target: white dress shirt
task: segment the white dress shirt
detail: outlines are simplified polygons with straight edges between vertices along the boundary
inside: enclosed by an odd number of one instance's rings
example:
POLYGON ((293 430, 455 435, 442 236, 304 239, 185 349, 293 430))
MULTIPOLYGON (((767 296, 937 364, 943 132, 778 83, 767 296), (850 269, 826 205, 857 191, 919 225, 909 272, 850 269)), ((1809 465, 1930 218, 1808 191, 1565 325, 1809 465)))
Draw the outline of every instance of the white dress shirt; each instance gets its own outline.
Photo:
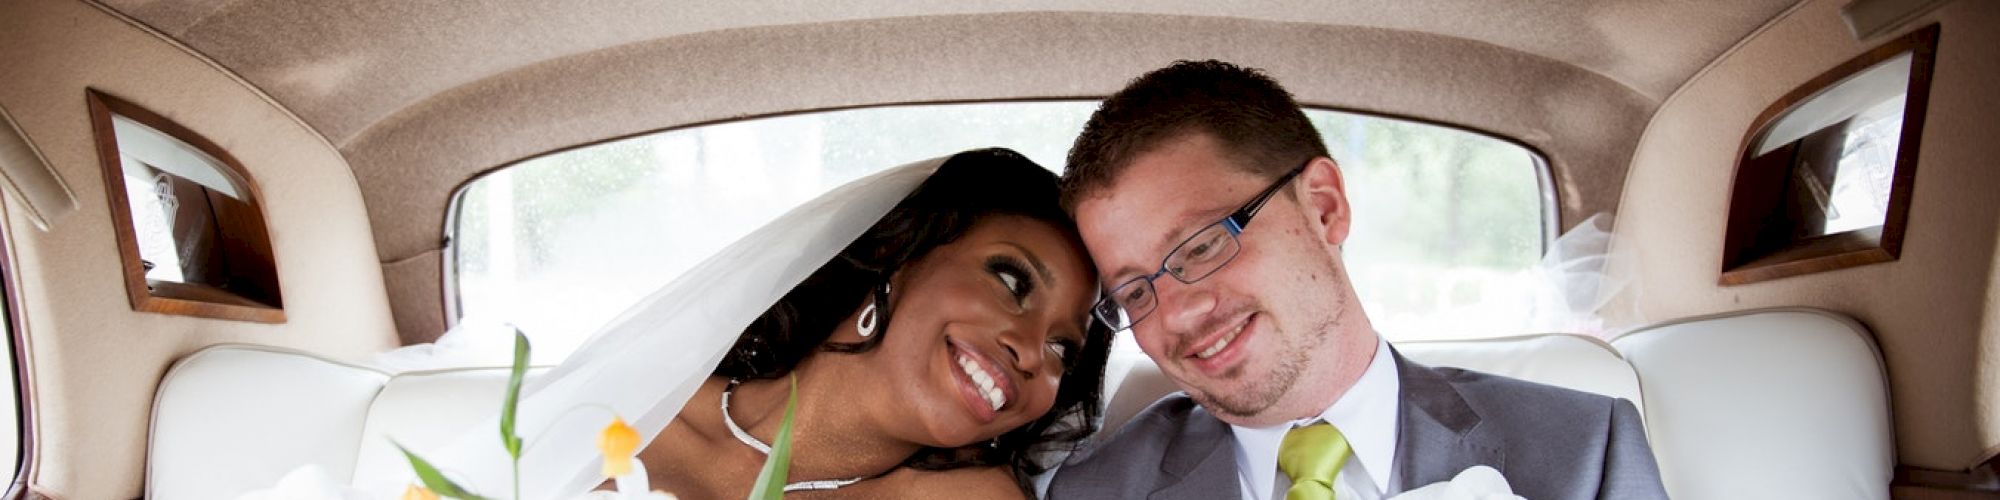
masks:
POLYGON ((1356 383, 1336 402, 1317 416, 1266 428, 1253 428, 1232 425, 1242 498, 1249 500, 1283 500, 1291 481, 1278 470, 1277 457, 1283 438, 1290 429, 1322 421, 1334 425, 1348 441, 1353 453, 1342 467, 1335 481, 1335 497, 1344 500, 1376 500, 1392 494, 1396 458, 1395 453, 1400 395, 1400 380, 1387 343, 1378 338, 1375 355, 1356 383))

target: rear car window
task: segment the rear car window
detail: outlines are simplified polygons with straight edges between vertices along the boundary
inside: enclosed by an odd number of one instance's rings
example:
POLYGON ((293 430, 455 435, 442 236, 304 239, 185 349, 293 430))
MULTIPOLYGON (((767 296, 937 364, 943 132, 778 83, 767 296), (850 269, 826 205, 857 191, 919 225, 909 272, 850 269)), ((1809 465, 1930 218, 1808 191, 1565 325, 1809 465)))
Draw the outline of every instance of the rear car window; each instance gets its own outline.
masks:
MULTIPOLYGON (((452 319, 476 317, 511 322, 535 338, 539 361, 555 361, 624 309, 730 243, 795 206, 841 184, 896 165, 980 147, 1008 147, 1059 173, 1068 147, 1097 104, 1089 101, 1027 101, 875 107, 770 117, 664 131, 545 155, 507 166, 467 184, 456 196, 447 236, 451 246, 445 269, 452 319)), ((1542 163, 1532 152, 1508 141, 1441 126, 1331 110, 1306 111, 1342 165, 1356 217, 1345 253, 1349 272, 1377 329, 1392 340, 1510 335, 1522 332, 1490 326, 1526 313, 1517 300, 1531 289, 1521 278, 1542 254, 1552 206, 1542 163)))

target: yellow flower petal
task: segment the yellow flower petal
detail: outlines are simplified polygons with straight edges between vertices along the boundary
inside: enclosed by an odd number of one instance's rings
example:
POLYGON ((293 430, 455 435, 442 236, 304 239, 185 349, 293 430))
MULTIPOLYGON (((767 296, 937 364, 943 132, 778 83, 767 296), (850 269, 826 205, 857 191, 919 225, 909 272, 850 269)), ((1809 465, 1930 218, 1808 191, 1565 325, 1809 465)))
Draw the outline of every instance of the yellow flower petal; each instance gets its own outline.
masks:
POLYGON ((423 487, 412 484, 408 486, 402 497, 402 500, 439 500, 439 497, 433 492, 423 487))
POLYGON ((603 475, 614 479, 631 471, 631 461, 639 445, 640 439, 638 433, 620 418, 615 418, 600 434, 597 444, 603 456, 603 475))

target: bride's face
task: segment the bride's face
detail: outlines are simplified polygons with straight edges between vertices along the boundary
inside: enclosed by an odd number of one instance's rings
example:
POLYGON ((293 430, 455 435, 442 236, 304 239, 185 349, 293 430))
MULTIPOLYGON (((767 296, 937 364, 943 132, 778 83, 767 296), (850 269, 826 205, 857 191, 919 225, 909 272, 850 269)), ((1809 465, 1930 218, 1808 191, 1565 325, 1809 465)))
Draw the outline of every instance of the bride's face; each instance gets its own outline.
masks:
POLYGON ((893 392, 894 420, 909 440, 937 447, 958 447, 986 441, 1039 418, 1052 408, 1068 359, 1081 355, 1095 278, 1079 242, 1054 225, 1026 217, 1001 215, 984 218, 959 239, 937 248, 899 273, 894 284, 893 316, 881 345, 869 356, 893 392))

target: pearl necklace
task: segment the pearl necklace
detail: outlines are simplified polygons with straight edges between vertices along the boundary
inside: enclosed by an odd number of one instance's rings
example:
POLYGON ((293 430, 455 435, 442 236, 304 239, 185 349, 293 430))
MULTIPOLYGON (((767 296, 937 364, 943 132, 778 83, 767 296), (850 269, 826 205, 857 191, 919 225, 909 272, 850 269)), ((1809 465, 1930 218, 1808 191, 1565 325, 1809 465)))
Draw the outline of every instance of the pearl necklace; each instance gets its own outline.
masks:
MULTIPOLYGON (((747 446, 767 456, 772 452, 770 446, 746 432, 734 421, 729 412, 729 399, 735 388, 740 384, 739 380, 731 379, 721 394, 720 408, 723 421, 734 437, 747 446)), ((826 490, 837 489, 867 479, 872 476, 861 476, 847 479, 790 482, 784 486, 783 492, 826 490)))

